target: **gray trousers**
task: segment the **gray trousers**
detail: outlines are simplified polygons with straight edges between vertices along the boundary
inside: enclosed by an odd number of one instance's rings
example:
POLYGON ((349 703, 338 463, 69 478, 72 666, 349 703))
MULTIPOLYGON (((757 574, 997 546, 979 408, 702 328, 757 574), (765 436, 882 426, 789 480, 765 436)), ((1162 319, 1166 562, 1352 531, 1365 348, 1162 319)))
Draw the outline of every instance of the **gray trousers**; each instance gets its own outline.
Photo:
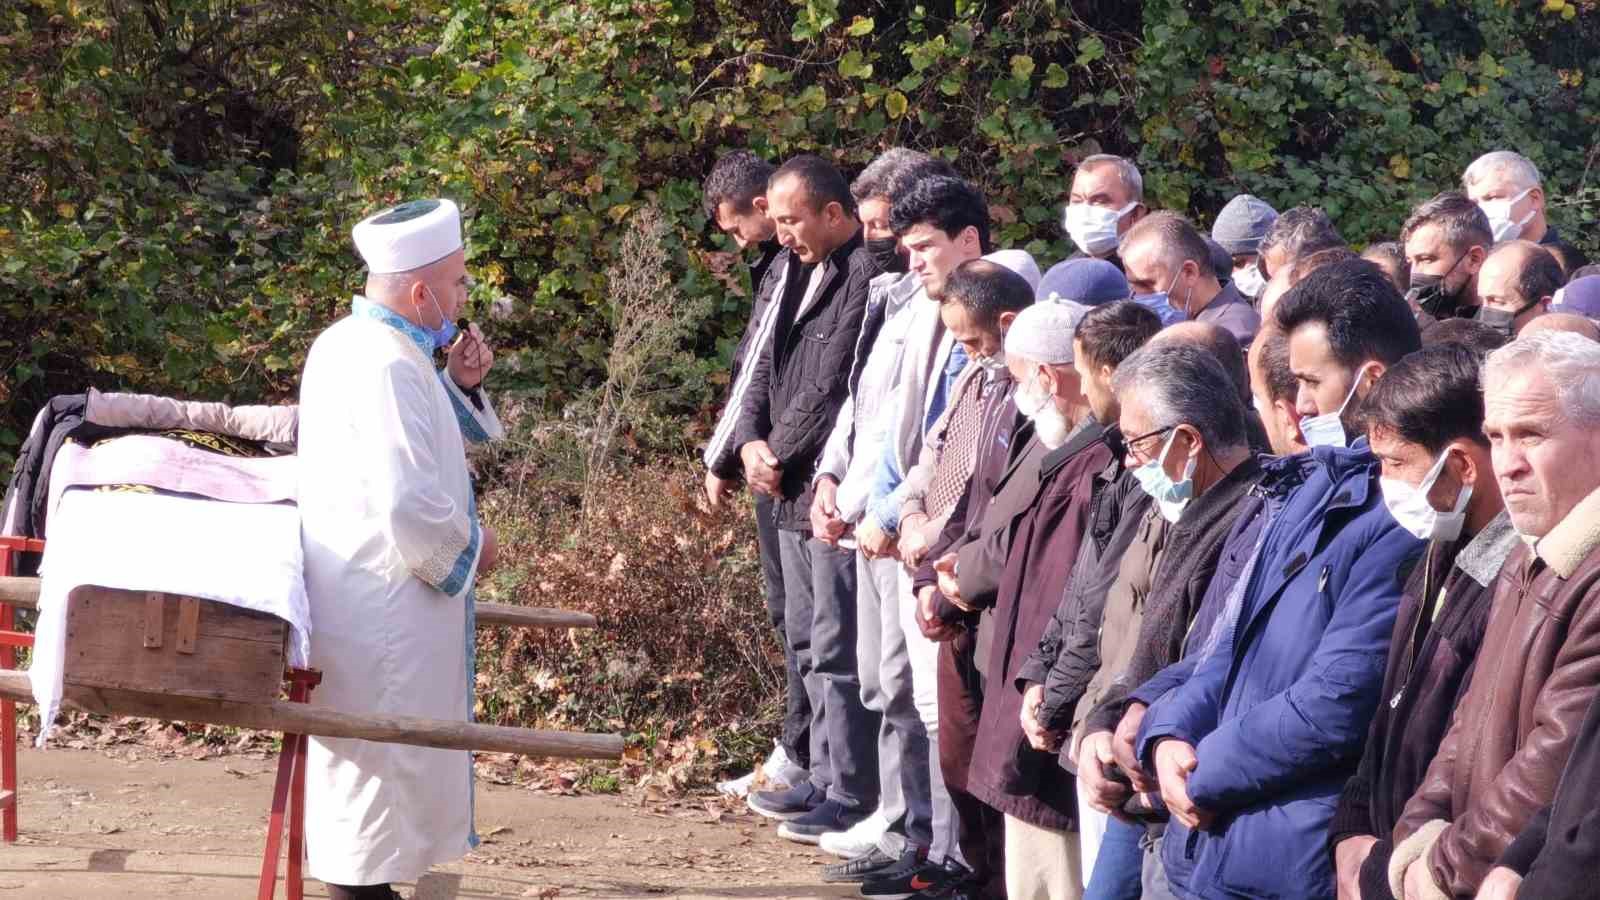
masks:
POLYGON ((900 601, 900 562, 894 559, 871 560, 857 553, 857 652, 864 706, 881 717, 877 745, 880 797, 878 812, 890 826, 879 847, 892 856, 900 856, 908 843, 926 849, 931 841, 929 738, 915 701, 912 670, 900 601))
POLYGON ((793 649, 786 636, 786 602, 779 536, 772 499, 766 495, 755 494, 755 511, 760 559, 766 587, 766 602, 770 620, 776 631, 785 656, 786 688, 786 705, 780 741, 791 762, 801 768, 809 768, 811 706, 804 683, 800 676, 793 649))
POLYGON ((856 657, 857 636, 855 551, 830 546, 812 539, 808 533, 780 530, 779 539, 785 587, 787 636, 812 706, 810 768, 812 784, 841 806, 869 813, 879 801, 877 742, 881 718, 862 704, 862 689, 856 657))
POLYGON ((1144 854, 1141 877, 1142 900, 1183 900, 1173 889, 1167 878, 1161 856, 1162 841, 1165 833, 1147 833, 1141 844, 1144 854))

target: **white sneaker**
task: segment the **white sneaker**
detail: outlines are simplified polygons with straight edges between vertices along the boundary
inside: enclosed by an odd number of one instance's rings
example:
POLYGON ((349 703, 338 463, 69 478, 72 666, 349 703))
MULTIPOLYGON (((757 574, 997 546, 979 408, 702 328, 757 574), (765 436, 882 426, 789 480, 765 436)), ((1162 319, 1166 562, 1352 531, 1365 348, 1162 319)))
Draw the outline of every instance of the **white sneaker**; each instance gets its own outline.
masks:
POLYGON ((758 773, 761 777, 761 790, 787 790, 799 783, 795 778, 796 774, 805 772, 791 762, 780 742, 775 742, 774 749, 758 769, 737 779, 720 782, 715 786, 718 792, 731 797, 746 798, 755 786, 758 773))
POLYGON ((835 856, 845 859, 853 859, 865 855, 876 847, 888 828, 888 823, 876 811, 844 832, 829 832, 821 835, 818 844, 820 849, 835 856))

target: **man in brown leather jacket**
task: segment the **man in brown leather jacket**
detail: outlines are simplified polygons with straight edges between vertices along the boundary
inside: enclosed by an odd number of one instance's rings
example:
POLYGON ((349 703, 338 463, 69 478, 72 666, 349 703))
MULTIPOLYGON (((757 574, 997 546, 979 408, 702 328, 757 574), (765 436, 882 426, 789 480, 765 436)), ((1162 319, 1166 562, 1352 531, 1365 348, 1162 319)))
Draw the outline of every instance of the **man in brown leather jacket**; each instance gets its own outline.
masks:
POLYGON ((1485 432, 1490 442, 1493 466, 1513 523, 1527 542, 1510 556, 1497 581, 1492 609, 1473 681, 1421 786, 1406 805, 1395 833, 1396 846, 1388 870, 1392 890, 1405 900, 1431 900, 1473 895, 1502 853, 1535 813, 1549 803, 1600 677, 1600 469, 1593 465, 1600 447, 1600 345, 1571 333, 1544 333, 1515 341, 1490 355, 1485 368, 1485 432))

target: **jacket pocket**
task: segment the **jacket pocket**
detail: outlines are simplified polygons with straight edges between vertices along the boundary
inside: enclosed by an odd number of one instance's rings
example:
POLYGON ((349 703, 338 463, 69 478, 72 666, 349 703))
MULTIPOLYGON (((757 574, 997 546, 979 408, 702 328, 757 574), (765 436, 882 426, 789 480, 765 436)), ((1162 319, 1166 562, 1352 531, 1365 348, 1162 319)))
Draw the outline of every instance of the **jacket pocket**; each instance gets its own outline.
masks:
POLYGON ((1333 812, 1334 798, 1317 796, 1296 800, 1277 798, 1271 805, 1256 808, 1227 822, 1218 859, 1217 882, 1230 895, 1273 900, 1320 900, 1333 897, 1333 874, 1326 847, 1326 839, 1333 812))

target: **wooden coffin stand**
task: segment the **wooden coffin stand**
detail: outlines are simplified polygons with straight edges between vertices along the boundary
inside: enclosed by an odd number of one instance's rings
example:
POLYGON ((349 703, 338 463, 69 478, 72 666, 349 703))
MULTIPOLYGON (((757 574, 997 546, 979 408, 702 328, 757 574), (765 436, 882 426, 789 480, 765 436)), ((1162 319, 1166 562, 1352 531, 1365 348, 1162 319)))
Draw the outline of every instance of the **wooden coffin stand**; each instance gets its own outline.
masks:
MULTIPOLYGON (((567 733, 400 716, 347 714, 305 705, 321 677, 320 672, 286 667, 289 630, 285 621, 264 613, 193 597, 86 586, 73 589, 67 615, 63 705, 92 713, 225 725, 284 732, 258 891, 258 900, 273 900, 279 852, 286 825, 288 838, 286 893, 291 900, 303 899, 305 755, 308 735, 353 738, 439 748, 582 758, 620 758, 624 743, 619 735, 567 733)), ((12 669, 12 647, 32 645, 31 636, 12 631, 14 608, 32 608, 37 602, 37 580, 7 577, 9 564, 0 570, 0 706, 5 744, 0 750, 0 805, 4 805, 5 841, 16 839, 16 773, 14 703, 33 701, 27 672, 12 669)), ((479 626, 594 627, 593 617, 578 613, 479 603, 477 609, 479 626)), ((0 546, 0 560, 9 563, 7 550, 0 546)))

